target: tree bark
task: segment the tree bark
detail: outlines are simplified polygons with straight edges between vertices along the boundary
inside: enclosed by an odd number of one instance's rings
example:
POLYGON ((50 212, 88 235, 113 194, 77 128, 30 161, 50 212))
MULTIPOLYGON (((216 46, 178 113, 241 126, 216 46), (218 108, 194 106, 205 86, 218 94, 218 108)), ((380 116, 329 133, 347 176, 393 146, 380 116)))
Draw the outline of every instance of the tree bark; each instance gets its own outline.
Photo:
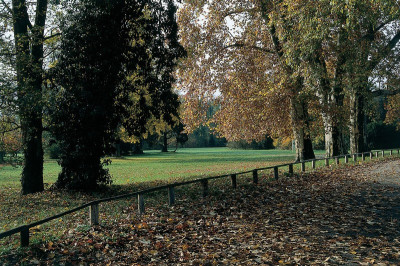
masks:
POLYGON ((291 116, 293 132, 294 139, 295 143, 296 155, 296 161, 302 161, 315 158, 315 155, 313 151, 312 142, 310 134, 309 123, 309 117, 305 101, 297 96, 293 96, 291 99, 291 116))
POLYGON ((331 157, 340 155, 345 153, 342 128, 340 125, 341 119, 340 114, 343 107, 343 88, 342 81, 344 72, 343 71, 344 58, 340 59, 337 64, 335 74, 333 81, 329 80, 327 67, 324 59, 321 54, 320 49, 315 55, 315 57, 311 65, 313 69, 316 73, 321 73, 318 78, 318 83, 319 85, 316 92, 321 108, 321 113, 324 125, 325 137, 325 145, 326 157, 331 157))
POLYGON ((43 53, 44 31, 47 9, 47 0, 38 0, 36 9, 35 26, 30 25, 26 4, 25 0, 13 0, 12 3, 14 26, 14 33, 16 52, 16 67, 17 73, 19 116, 20 116, 23 146, 24 164, 21 180, 22 190, 22 194, 26 194, 44 191, 43 178, 43 158, 42 135, 43 130, 42 117, 42 111, 43 107, 42 98, 43 66, 43 53), (28 33, 28 28, 32 28, 30 37, 28 33))
POLYGON ((350 138, 350 149, 351 153, 356 153, 365 152, 367 148, 366 142, 365 127, 365 119, 364 104, 365 100, 363 94, 357 90, 350 95, 350 122, 349 126, 350 138))

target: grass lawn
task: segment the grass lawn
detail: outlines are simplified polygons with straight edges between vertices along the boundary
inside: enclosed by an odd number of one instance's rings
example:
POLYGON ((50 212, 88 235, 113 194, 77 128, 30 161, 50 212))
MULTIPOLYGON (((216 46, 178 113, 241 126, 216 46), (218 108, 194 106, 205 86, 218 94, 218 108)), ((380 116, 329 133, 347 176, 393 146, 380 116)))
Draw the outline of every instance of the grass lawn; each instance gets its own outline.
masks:
MULTIPOLYGON (((162 153, 158 151, 145 151, 145 154, 138 156, 132 156, 121 158, 113 158, 112 163, 109 167, 115 185, 131 184, 137 182, 144 182, 158 180, 172 180, 193 177, 207 176, 224 173, 229 173, 278 164, 293 161, 295 155, 293 151, 279 150, 233 150, 226 148, 197 148, 193 149, 181 149, 176 152, 162 153)), ((0 189, 8 188, 12 188, 20 186, 20 178, 21 168, 17 168, 10 166, 0 166, 0 189)), ((50 184, 56 181, 60 168, 55 160, 45 160, 44 169, 44 182, 50 184)))

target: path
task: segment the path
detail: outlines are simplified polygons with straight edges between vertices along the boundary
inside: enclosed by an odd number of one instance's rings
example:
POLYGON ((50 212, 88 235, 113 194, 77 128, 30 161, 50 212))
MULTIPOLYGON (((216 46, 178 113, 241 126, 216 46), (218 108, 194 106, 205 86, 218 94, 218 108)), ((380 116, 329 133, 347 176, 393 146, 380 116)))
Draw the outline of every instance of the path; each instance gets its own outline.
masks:
MULTIPOLYGON (((268 183, 264 180, 257 186, 242 184, 235 193, 230 189, 218 193, 214 192, 206 201, 188 197, 178 200, 176 207, 149 207, 145 216, 141 218, 120 219, 114 223, 84 232, 70 230, 61 240, 37 246, 35 255, 30 255, 28 261, 42 261, 49 264, 68 262, 77 263, 83 261, 96 264, 128 265, 133 264, 149 264, 153 265, 174 264, 210 265, 225 264, 229 265, 262 264, 344 264, 348 265, 393 264, 400 264, 400 189, 399 185, 400 169, 400 160, 380 162, 369 165, 323 170, 295 178, 285 178, 268 183)), ((133 207, 127 213, 135 213, 133 207)))

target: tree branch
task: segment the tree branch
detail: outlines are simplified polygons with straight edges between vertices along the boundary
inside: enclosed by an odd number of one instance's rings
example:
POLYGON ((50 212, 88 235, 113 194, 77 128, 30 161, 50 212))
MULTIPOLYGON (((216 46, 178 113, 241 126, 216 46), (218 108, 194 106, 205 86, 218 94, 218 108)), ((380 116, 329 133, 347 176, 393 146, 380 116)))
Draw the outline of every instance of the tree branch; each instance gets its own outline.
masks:
POLYGON ((371 71, 373 71, 378 64, 385 58, 387 57, 392 50, 397 44, 400 40, 400 31, 398 31, 396 35, 392 38, 384 48, 379 52, 378 53, 377 57, 371 60, 369 64, 369 68, 367 68, 371 71))
POLYGON ((253 45, 248 45, 240 43, 237 43, 229 45, 223 47, 223 49, 236 48, 249 48, 255 50, 261 51, 267 53, 275 54, 275 52, 271 50, 261 47, 253 45))
POLYGON ((394 20, 392 19, 390 19, 386 21, 381 24, 375 28, 374 29, 372 25, 371 24, 371 29, 369 30, 368 31, 363 37, 362 35, 362 39, 373 39, 375 34, 384 27, 388 24, 394 20))
POLYGON ((0 134, 3 134, 15 131, 21 128, 22 127, 18 126, 7 130, 2 130, 1 129, 0 134))
POLYGON ((11 8, 7 5, 7 2, 6 4, 4 0, 1 0, 2 3, 7 10, 10 14, 11 16, 13 13, 13 12, 11 8))
POLYGON ((256 8, 251 8, 249 9, 240 9, 231 11, 224 13, 223 17, 227 17, 233 15, 244 13, 250 13, 256 10, 256 8))
POLYGON ((61 36, 61 33, 56 33, 54 34, 53 34, 49 36, 44 37, 44 40, 46 40, 59 36, 61 36))

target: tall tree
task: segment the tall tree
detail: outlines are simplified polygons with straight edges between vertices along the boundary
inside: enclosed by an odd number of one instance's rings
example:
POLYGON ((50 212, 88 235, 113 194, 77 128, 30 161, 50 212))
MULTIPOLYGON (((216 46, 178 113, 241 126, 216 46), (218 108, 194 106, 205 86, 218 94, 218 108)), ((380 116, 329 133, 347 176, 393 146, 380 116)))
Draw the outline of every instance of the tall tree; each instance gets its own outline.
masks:
POLYGON ((51 60, 43 60, 48 55, 54 54, 55 45, 46 45, 46 41, 50 43, 57 34, 57 19, 62 12, 57 8, 59 1, 39 0, 35 1, 17 0, 1 0, 0 5, 0 80, 1 85, 0 100, 0 112, 4 112, 4 102, 7 106, 7 112, 12 105, 12 115, 17 116, 22 132, 24 161, 21 181, 23 194, 38 192, 43 190, 43 151, 41 142, 43 127, 42 120, 44 103, 43 90, 44 65, 49 64, 51 60), (49 20, 53 22, 51 26, 45 23, 49 20), (49 46, 53 49, 48 50, 49 46))
POLYGON ((277 11, 277 6, 271 1, 208 1, 199 2, 187 1, 180 12, 181 24, 186 27, 182 34, 182 40, 190 54, 178 73, 181 89, 186 93, 186 124, 195 126, 205 122, 207 108, 204 103, 217 101, 220 108, 211 121, 216 124, 216 131, 229 140, 245 139, 250 140, 264 138, 266 134, 273 135, 291 135, 296 141, 296 159, 301 160, 314 158, 309 127, 309 116, 307 112, 307 104, 308 94, 304 89, 303 80, 293 67, 287 64, 284 48, 285 39, 278 35, 277 27, 281 24, 271 18, 273 13, 277 11))
POLYGON ((43 127, 42 122, 42 115, 43 105, 42 94, 43 72, 43 53, 44 33, 47 11, 47 0, 38 0, 36 6, 34 23, 32 26, 28 13, 27 4, 25 0, 12 0, 12 13, 14 32, 16 59, 16 68, 18 89, 17 90, 17 102, 19 109, 19 115, 21 126, 24 151, 24 163, 21 180, 22 188, 22 193, 25 194, 43 191, 44 187, 43 182, 43 159, 42 136, 43 127))
POLYGON ((387 57, 393 52, 400 38, 398 1, 334 1, 289 1, 281 1, 288 16, 295 16, 302 23, 297 23, 293 34, 287 37, 291 46, 300 46, 301 55, 306 64, 302 66, 305 70, 305 76, 315 89, 321 104, 321 110, 325 126, 325 135, 327 154, 331 156, 343 153, 343 131, 349 126, 350 144, 351 153, 360 152, 366 149, 364 132, 365 110, 366 100, 370 91, 370 81, 377 69, 388 65, 387 57))
POLYGON ((61 188, 90 190, 96 188, 101 184, 111 183, 111 176, 103 166, 108 163, 103 157, 112 153, 118 130, 121 126, 128 136, 145 133, 147 121, 152 117, 162 117, 167 121, 178 105, 177 97, 172 91, 172 71, 181 52, 176 33, 175 8, 172 1, 160 2, 152 1, 120 0, 109 2, 84 0, 74 7, 66 20, 61 41, 61 51, 55 74, 57 92, 55 96, 56 108, 52 110, 52 130, 62 150, 59 162, 62 168, 56 185, 61 188))

